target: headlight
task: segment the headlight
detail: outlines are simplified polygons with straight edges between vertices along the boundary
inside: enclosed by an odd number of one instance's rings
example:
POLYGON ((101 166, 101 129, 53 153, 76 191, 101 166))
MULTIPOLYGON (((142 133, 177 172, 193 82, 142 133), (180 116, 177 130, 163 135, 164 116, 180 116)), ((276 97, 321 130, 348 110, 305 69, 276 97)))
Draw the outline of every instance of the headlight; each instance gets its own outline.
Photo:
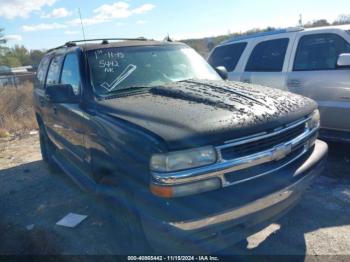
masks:
POLYGON ((213 146, 203 147, 194 149, 179 151, 171 152, 163 154, 156 154, 151 157, 150 167, 152 171, 161 172, 169 172, 176 171, 198 167, 207 165, 211 164, 215 162, 217 158, 216 151, 213 146))
POLYGON ((307 123, 307 125, 306 123, 308 129, 313 130, 311 129, 319 128, 320 124, 320 116, 318 108, 317 110, 315 110, 312 114, 310 119, 307 123))

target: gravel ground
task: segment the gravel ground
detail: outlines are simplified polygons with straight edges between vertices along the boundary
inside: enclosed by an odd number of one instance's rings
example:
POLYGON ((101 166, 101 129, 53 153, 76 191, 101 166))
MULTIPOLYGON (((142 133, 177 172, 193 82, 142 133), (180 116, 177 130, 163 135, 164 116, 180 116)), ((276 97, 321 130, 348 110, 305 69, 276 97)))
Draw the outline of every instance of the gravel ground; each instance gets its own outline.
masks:
MULTIPOLYGON (((41 159, 37 135, 32 135, 27 137, 8 141, 0 141, 0 254, 116 254, 127 253, 123 244, 123 225, 105 208, 81 191, 63 174, 52 174, 41 159), (70 212, 88 215, 88 218, 75 228, 71 229, 58 226, 54 224, 70 212)), ((305 194, 301 203, 277 223, 271 225, 255 235, 250 236, 247 240, 220 252, 220 254, 287 255, 350 255, 350 145, 335 144, 331 143, 329 160, 325 171, 305 194)))

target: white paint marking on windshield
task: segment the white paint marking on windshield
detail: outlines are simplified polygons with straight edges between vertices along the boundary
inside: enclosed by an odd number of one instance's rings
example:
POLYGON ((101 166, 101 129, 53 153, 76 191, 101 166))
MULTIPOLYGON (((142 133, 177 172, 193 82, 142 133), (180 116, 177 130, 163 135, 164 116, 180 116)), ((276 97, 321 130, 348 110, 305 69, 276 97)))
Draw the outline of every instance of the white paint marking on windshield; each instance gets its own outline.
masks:
POLYGON ((118 68, 120 65, 120 60, 124 59, 125 57, 124 53, 120 52, 116 52, 110 51, 103 52, 102 50, 96 50, 94 53, 96 59, 98 63, 98 67, 103 69, 105 73, 114 73, 116 68, 118 68))
POLYGON ((111 83, 109 83, 105 82, 101 84, 101 86, 110 92, 112 91, 123 81, 137 69, 137 66, 132 64, 129 64, 119 76, 111 83))
POLYGON ((109 73, 110 73, 114 72, 114 68, 120 67, 119 66, 119 62, 115 60, 111 61, 105 60, 99 60, 99 67, 102 68, 103 68, 104 72, 109 73))
POLYGON ((96 60, 98 59, 99 55, 100 55, 104 52, 101 50, 97 50, 94 52, 96 60))

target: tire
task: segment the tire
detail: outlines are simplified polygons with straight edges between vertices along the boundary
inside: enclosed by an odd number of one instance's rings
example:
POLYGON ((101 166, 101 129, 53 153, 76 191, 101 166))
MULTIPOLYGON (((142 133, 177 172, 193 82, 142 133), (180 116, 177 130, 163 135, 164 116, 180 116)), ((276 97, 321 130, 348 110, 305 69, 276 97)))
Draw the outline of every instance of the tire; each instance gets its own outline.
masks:
POLYGON ((112 229, 111 233, 114 236, 119 236, 116 239, 118 247, 120 247, 122 256, 123 255, 152 254, 154 252, 147 240, 140 220, 138 212, 132 203, 132 194, 128 194, 126 193, 121 200, 121 198, 112 197, 103 199, 103 203, 109 212, 109 223, 112 229))
POLYGON ((130 210, 126 210, 125 208, 119 208, 120 212, 118 212, 117 217, 118 228, 123 229, 119 233, 123 240, 119 245, 126 254, 150 254, 154 252, 148 243, 143 231, 141 223, 137 214, 130 210))
POLYGON ((60 170, 58 166, 54 160, 53 161, 52 155, 53 155, 55 151, 55 147, 54 146, 47 135, 44 127, 43 127, 41 123, 39 126, 39 137, 41 153, 43 160, 49 167, 51 171, 56 172, 57 172, 60 170))

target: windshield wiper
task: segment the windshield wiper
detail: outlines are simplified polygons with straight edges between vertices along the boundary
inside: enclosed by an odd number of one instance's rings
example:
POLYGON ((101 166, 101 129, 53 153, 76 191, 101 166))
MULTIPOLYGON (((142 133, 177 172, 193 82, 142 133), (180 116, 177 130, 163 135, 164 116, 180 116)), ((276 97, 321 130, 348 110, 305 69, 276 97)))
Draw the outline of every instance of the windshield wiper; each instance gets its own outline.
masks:
POLYGON ((155 86, 130 86, 132 87, 123 88, 118 90, 114 90, 102 95, 106 97, 119 95, 132 94, 136 92, 140 92, 142 90, 146 89, 150 89, 154 87, 155 86))
POLYGON ((175 82, 181 82, 179 83, 183 82, 186 82, 196 80, 195 78, 187 78, 189 79, 185 79, 177 81, 175 82))

